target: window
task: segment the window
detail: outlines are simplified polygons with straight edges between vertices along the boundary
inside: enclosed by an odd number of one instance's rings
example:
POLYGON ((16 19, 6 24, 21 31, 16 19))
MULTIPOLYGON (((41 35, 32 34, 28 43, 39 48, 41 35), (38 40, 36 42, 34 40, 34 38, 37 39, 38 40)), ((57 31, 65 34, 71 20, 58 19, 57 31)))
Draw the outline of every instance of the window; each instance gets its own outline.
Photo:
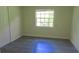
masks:
POLYGON ((36 10, 36 26, 47 27, 53 27, 54 14, 54 10, 36 10))

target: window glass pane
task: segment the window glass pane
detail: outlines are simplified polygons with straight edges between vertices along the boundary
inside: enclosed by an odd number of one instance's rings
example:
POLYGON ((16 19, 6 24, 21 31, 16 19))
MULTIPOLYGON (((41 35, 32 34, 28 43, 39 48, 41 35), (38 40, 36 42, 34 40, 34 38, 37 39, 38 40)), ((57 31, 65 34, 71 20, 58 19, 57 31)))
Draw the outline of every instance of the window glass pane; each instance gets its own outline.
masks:
POLYGON ((48 21, 48 19, 45 19, 46 24, 48 21))
POLYGON ((53 14, 50 14, 50 18, 54 18, 53 14))
POLYGON ((40 26, 44 26, 44 23, 41 23, 40 26))
POLYGON ((36 11, 36 23, 37 21, 36 25, 38 26, 42 26, 51 27, 53 26, 54 12, 55 11, 50 10, 40 10, 36 11))
POLYGON ((43 18, 46 16, 43 14, 41 14, 40 17, 43 18))
POLYGON ((49 27, 52 27, 53 25, 53 23, 49 23, 49 27))
POLYGON ((39 26, 41 25, 38 21, 36 25, 39 26))
POLYGON ((53 19, 49 19, 49 22, 52 23, 53 23, 53 19))
POLYGON ((40 22, 40 20, 41 19, 37 18, 37 22, 40 22))
POLYGON ((48 23, 44 23, 44 26, 48 26, 48 23))
POLYGON ((41 17, 40 14, 36 14, 36 17, 39 18, 41 17))
POLYGON ((45 19, 40 19, 40 22, 45 22, 45 19))
POLYGON ((49 18, 49 14, 45 14, 45 18, 49 18))

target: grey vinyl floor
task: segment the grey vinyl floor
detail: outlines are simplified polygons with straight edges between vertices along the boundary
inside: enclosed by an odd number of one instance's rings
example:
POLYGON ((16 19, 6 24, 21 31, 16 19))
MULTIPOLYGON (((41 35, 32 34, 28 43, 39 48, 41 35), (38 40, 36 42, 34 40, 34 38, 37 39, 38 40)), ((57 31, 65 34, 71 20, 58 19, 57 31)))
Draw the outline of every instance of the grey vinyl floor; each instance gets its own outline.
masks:
POLYGON ((1 48, 1 53, 78 53, 78 52, 75 47, 74 47, 70 41, 70 40, 65 39, 61 39, 51 38, 53 39, 49 38, 45 38, 33 37, 24 36, 6 45, 1 48))

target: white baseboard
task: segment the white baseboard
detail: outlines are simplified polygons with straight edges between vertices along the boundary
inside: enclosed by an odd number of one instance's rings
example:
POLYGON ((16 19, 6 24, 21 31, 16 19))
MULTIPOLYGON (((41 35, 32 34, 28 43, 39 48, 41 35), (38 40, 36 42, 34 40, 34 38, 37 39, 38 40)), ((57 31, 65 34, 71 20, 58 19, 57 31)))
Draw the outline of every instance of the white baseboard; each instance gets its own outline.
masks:
POLYGON ((48 36, 36 35, 30 35, 24 34, 24 36, 29 36, 40 37, 52 38, 56 38, 65 39, 70 39, 68 37, 64 37, 56 36, 48 36))

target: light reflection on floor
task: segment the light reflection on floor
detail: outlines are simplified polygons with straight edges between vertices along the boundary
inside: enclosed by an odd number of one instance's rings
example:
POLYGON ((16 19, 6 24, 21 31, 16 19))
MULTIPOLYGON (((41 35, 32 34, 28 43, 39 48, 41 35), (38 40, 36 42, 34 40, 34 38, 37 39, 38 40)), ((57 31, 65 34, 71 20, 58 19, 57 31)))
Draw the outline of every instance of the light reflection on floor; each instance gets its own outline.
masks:
POLYGON ((40 40, 36 40, 38 41, 34 41, 34 47, 32 52, 35 53, 48 53, 55 52, 55 50, 56 50, 54 45, 52 45, 52 43, 45 40, 40 41, 42 40, 40 40))

